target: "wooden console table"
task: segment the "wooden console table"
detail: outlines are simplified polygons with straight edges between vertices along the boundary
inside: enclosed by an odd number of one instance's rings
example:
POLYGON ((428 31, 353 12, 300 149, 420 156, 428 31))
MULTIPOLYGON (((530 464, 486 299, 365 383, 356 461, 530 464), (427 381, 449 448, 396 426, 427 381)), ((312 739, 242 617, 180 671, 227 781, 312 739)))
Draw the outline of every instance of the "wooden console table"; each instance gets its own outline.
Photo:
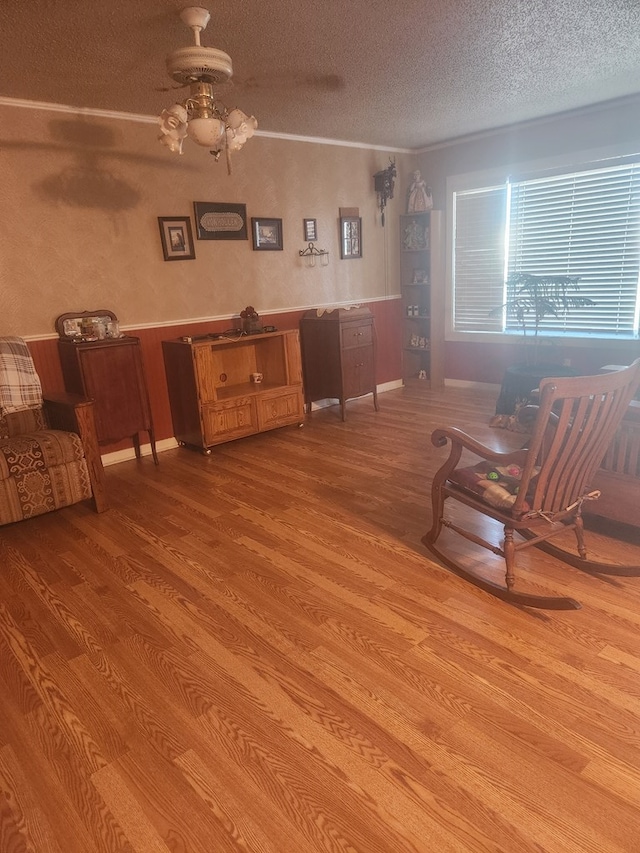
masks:
POLYGON ((235 338, 218 335, 201 339, 167 340, 162 343, 174 433, 180 444, 202 449, 208 455, 214 445, 290 424, 302 425, 304 418, 302 396, 302 382, 298 330, 246 335, 239 334, 235 338))

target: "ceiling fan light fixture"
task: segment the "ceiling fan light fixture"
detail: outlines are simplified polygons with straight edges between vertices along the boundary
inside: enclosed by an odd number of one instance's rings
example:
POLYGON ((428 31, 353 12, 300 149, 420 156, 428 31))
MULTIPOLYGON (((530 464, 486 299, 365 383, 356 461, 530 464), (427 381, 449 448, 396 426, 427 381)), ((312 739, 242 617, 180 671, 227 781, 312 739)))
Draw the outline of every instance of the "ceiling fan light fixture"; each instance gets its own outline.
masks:
POLYGON ((187 131, 189 138, 199 145, 213 149, 219 148, 225 134, 225 125, 223 121, 217 118, 211 117, 207 118, 193 118, 188 122, 187 131))
POLYGON ((200 34, 210 20, 210 13, 202 7, 187 7, 180 12, 181 20, 193 31, 195 45, 177 50, 167 56, 166 63, 168 73, 176 82, 190 86, 190 95, 184 101, 163 111, 159 119, 161 129, 160 142, 173 152, 182 153, 182 140, 187 136, 201 146, 208 147, 217 160, 221 151, 226 149, 228 168, 230 173, 229 152, 240 150, 247 140, 253 136, 257 127, 257 121, 254 116, 248 116, 238 108, 228 111, 224 104, 217 102, 213 85, 229 81, 233 72, 231 58, 225 52, 212 48, 203 47, 200 42, 200 34))

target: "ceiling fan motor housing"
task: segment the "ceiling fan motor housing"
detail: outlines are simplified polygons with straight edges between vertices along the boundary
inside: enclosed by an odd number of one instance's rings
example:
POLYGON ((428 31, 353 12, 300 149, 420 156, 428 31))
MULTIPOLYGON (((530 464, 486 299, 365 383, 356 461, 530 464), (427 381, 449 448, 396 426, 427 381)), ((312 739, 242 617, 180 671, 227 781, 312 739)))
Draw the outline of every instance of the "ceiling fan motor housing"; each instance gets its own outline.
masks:
POLYGON ((183 85, 198 81, 218 84, 227 82, 233 74, 232 62, 230 56, 221 50, 200 46, 191 46, 176 50, 167 56, 166 63, 168 73, 175 81, 183 85))

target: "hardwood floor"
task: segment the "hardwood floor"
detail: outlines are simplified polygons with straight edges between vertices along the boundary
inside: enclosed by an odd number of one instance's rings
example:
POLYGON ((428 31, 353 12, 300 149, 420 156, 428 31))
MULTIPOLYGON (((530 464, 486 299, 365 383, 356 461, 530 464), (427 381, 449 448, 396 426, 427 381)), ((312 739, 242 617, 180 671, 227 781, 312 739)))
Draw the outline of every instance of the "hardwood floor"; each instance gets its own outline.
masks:
MULTIPOLYGON (((433 393, 420 386, 382 394, 378 414, 369 399, 349 402, 345 424, 337 407, 312 413, 303 429, 287 428, 217 447, 209 457, 183 449, 163 453, 158 468, 148 459, 116 465, 105 472, 112 509, 99 517, 84 504, 0 529, 0 852, 5 853, 156 853, 316 853, 404 853, 637 851, 640 833, 640 579, 592 578, 533 550, 522 555, 523 580, 555 593, 568 591, 584 604, 578 612, 540 612, 509 606, 472 587, 435 564, 419 541, 429 525, 429 478, 446 454, 428 441, 433 426, 453 423, 497 444, 522 439, 487 426, 495 395, 457 388, 433 393)), ((640 545, 596 535, 592 546, 613 559, 640 555, 640 545)), ((492 555, 457 542, 464 559, 492 561, 492 555)))

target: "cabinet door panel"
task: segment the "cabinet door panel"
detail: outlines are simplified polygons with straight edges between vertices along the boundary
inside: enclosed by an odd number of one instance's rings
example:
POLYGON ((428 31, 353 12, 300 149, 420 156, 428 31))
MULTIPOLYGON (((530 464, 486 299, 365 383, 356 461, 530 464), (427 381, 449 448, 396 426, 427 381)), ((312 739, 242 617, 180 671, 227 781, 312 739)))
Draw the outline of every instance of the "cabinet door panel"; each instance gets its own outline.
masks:
POLYGON ((255 433, 259 430, 255 402, 253 398, 244 398, 235 400, 227 404, 218 404, 204 407, 202 412, 205 443, 208 446, 255 433))
POLYGON ((302 401, 302 395, 297 388, 288 393, 281 393, 276 396, 258 398, 257 402, 259 426, 261 431, 270 429, 287 424, 302 422, 303 418, 302 401))
POLYGON ((373 327, 370 322, 365 324, 346 324, 342 327, 341 332, 342 345, 343 349, 368 345, 372 345, 373 333, 373 327))
POLYGON ((94 410, 97 432, 101 443, 115 442, 150 426, 150 414, 146 405, 146 387, 143 380, 140 350, 138 346, 123 345, 91 349, 78 350, 78 354, 86 395, 94 400, 94 410))
POLYGON ((374 355, 373 346, 353 348, 343 351, 343 379, 344 387, 343 391, 345 398, 354 397, 373 391, 374 387, 374 355))

